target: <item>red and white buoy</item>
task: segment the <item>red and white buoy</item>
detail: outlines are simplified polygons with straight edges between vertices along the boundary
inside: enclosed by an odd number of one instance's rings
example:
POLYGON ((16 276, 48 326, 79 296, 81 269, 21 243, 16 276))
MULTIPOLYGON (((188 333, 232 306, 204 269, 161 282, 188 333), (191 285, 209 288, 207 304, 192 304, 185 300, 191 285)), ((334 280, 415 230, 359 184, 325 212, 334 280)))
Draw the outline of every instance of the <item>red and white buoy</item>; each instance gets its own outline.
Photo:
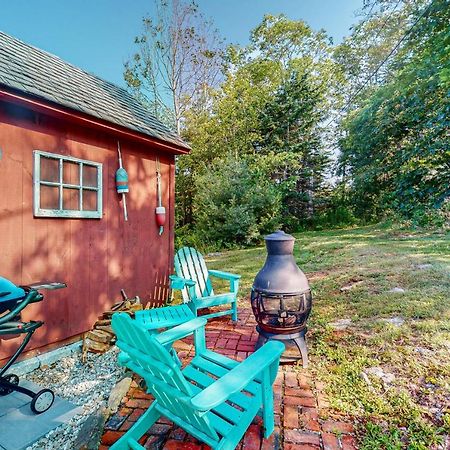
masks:
POLYGON ((156 173, 157 189, 158 205, 155 211, 156 218, 156 222, 159 227, 159 235, 162 235, 166 219, 166 210, 164 206, 162 206, 161 183, 160 162, 158 156, 156 159, 156 173))

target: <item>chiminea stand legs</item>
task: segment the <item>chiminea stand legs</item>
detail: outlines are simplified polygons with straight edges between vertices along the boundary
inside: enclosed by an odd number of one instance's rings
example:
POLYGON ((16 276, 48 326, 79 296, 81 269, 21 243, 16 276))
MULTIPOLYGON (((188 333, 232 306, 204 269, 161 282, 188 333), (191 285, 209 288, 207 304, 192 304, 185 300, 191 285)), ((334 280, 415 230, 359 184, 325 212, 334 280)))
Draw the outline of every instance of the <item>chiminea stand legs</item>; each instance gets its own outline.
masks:
POLYGON ((302 360, 302 366, 305 370, 308 366, 308 354, 306 342, 306 336, 307 328, 305 328, 299 332, 291 334, 275 334, 264 331, 258 325, 256 328, 259 334, 255 349, 256 350, 269 340, 277 340, 281 341, 285 344, 286 348, 280 359, 280 363, 290 363, 302 360))

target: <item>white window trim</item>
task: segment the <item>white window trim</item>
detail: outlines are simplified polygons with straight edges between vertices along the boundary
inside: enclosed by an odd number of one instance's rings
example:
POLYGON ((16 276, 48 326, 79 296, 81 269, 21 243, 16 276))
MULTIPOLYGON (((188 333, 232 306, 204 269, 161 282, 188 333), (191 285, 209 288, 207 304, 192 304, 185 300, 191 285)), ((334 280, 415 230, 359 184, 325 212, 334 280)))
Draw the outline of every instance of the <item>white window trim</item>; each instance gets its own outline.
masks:
POLYGON ((46 152, 38 150, 33 150, 34 159, 33 182, 34 208, 34 216, 38 217, 81 218, 97 219, 102 217, 102 163, 95 162, 58 154, 46 152), (89 190, 97 191, 97 211, 88 211, 66 210, 62 209, 62 187, 80 187, 80 201, 82 204, 82 170, 83 164, 97 167, 97 188, 93 188, 89 187, 89 190), (44 209, 40 207, 40 187, 42 184, 50 186, 58 186, 60 190, 60 207, 58 210, 50 209, 44 209), (59 160, 59 164, 60 178, 59 182, 41 182, 40 175, 40 160, 41 156, 59 160), (80 164, 80 176, 79 185, 71 185, 62 182, 62 161, 67 161, 80 164))

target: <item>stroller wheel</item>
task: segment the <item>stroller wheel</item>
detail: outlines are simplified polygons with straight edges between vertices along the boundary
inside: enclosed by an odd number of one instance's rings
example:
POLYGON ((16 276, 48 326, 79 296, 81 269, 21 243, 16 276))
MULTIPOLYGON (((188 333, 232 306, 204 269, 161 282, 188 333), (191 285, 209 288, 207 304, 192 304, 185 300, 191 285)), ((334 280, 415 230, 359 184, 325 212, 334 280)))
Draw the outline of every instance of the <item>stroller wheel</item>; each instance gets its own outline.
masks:
POLYGON ((49 389, 44 389, 36 393, 31 402, 30 407, 32 411, 36 414, 40 414, 48 410, 52 406, 55 397, 53 392, 49 389))
MULTIPOLYGON (((10 383, 14 385, 18 385, 19 383, 19 378, 17 375, 13 374, 8 374, 0 379, 0 381, 5 381, 10 383)), ((9 394, 14 391, 12 389, 5 386, 4 387, 0 386, 0 396, 4 396, 9 394)))

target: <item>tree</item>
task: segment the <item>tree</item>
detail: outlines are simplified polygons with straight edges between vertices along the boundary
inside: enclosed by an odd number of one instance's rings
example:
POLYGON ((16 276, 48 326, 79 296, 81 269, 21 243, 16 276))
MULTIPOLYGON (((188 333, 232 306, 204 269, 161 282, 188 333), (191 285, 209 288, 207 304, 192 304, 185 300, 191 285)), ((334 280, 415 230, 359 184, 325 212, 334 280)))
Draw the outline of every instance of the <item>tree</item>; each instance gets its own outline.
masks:
MULTIPOLYGON (((352 33, 334 48, 334 59, 339 69, 341 75, 339 88, 332 94, 335 99, 333 110, 331 114, 333 121, 329 121, 328 125, 332 131, 332 140, 335 146, 342 135, 343 129, 339 124, 347 113, 360 107, 364 102, 379 86, 388 81, 389 76, 402 66, 402 55, 407 56, 400 49, 396 52, 397 58, 389 58, 390 53, 411 25, 414 18, 414 12, 428 0, 365 0, 363 8, 359 13, 360 20, 352 28, 352 33)), ((338 169, 342 172, 342 166, 338 169)))
POLYGON ((220 78, 223 53, 223 43, 212 23, 200 13, 196 4, 190 0, 155 0, 156 10, 156 19, 149 17, 143 18, 143 33, 134 40, 139 49, 125 65, 124 78, 128 85, 144 103, 148 105, 155 117, 173 125, 180 135, 184 116, 189 108, 203 109, 209 102, 209 90, 217 85, 220 78))
MULTIPOLYGON (((307 172, 306 166, 315 166, 314 178, 319 181, 326 166, 315 164, 320 160, 316 156, 322 152, 324 142, 318 128, 314 128, 316 140, 308 156, 294 153, 294 148, 275 148, 275 141, 268 151, 262 151, 267 132, 267 124, 263 124, 264 111, 269 112, 268 105, 278 101, 275 94, 290 84, 293 73, 307 74, 308 87, 317 94, 313 117, 316 122, 326 115, 331 97, 329 92, 336 83, 337 72, 331 54, 328 39, 323 31, 315 32, 304 22, 291 20, 282 16, 265 16, 261 24, 252 32, 250 44, 246 47, 232 46, 228 48, 223 83, 212 93, 210 108, 199 113, 195 110, 187 112, 184 135, 189 141, 193 149, 191 155, 180 159, 178 182, 184 187, 176 193, 184 208, 178 215, 180 224, 186 225, 193 216, 196 201, 195 178, 202 175, 216 159, 227 160, 227 155, 232 155, 234 159, 244 159, 249 161, 249 169, 259 173, 264 169, 264 175, 279 189, 273 170, 276 165, 285 164, 281 159, 289 153, 291 157, 290 164, 303 165, 303 172, 297 171, 297 180, 292 184, 284 183, 282 189, 290 189, 292 194, 302 196, 304 191, 311 190, 313 183, 308 182, 308 187, 301 188, 302 178, 307 172), (297 186, 301 191, 298 195, 297 186)), ((300 128, 301 119, 296 121, 294 135, 300 128)), ((302 109, 297 108, 295 113, 302 114, 302 109)), ((300 93, 302 87, 296 86, 300 93)), ((310 118, 304 117, 305 123, 310 118)))
POLYGON ((345 100, 349 100, 354 97, 351 103, 356 107, 364 98, 364 92, 371 93, 375 87, 383 84, 395 70, 395 66, 401 64, 400 51, 396 60, 392 59, 376 70, 389 54, 396 44, 402 37, 404 33, 411 25, 414 19, 414 12, 427 2, 424 0, 370 0, 365 2, 364 6, 360 14, 361 20, 354 26, 352 34, 343 40, 343 42, 335 47, 334 54, 335 60, 340 66, 346 81, 345 100), (364 83, 367 83, 364 90, 357 96, 353 95, 360 90, 364 83))
POLYGON ((283 220, 285 225, 292 228, 298 227, 300 223, 311 219, 314 213, 315 197, 322 187, 325 171, 329 162, 329 157, 322 144, 320 123, 323 117, 323 112, 321 107, 324 102, 322 84, 313 82, 311 75, 307 72, 300 73, 293 70, 289 79, 282 85, 270 99, 261 114, 260 120, 261 140, 258 145, 260 153, 265 154, 272 162, 271 178, 283 193, 283 220))
POLYGON ((342 152, 341 164, 346 166, 352 180, 353 201, 361 214, 377 216, 390 208, 406 217, 414 218, 443 207, 450 196, 450 152, 448 146, 450 104, 448 94, 450 90, 450 78, 449 73, 450 61, 448 25, 450 18, 449 0, 435 0, 426 7, 418 10, 414 14, 416 26, 411 30, 400 57, 402 64, 394 64, 397 68, 383 85, 379 86, 365 101, 361 108, 352 112, 342 124, 346 135, 341 141, 342 152))

